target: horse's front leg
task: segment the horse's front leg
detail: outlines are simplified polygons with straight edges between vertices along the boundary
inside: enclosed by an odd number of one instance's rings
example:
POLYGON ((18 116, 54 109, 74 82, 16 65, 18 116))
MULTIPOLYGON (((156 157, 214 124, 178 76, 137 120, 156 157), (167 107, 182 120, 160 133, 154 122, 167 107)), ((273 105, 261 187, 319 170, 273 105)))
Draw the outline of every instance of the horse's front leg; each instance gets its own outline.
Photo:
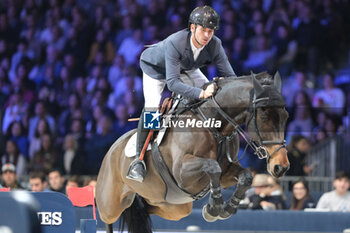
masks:
POLYGON ((219 218, 217 218, 222 211, 224 202, 221 191, 221 186, 220 179, 222 171, 217 161, 212 159, 205 159, 202 169, 210 178, 210 193, 209 200, 208 204, 203 207, 203 212, 202 210, 203 217, 206 221, 211 222, 215 221, 219 218))
POLYGON ((222 212, 220 214, 220 219, 226 219, 231 216, 231 215, 236 213, 238 206, 240 202, 245 196, 246 191, 251 187, 253 177, 252 176, 250 172, 246 168, 239 173, 238 178, 237 188, 236 189, 232 195, 229 200, 225 201, 224 208, 222 212))
POLYGON ((178 172, 181 178, 181 186, 191 193, 199 193, 198 187, 202 187, 204 188, 207 184, 208 180, 207 178, 209 177, 210 192, 209 203, 203 207, 203 216, 206 221, 215 221, 223 210, 223 206, 224 202, 221 191, 221 186, 220 179, 222 171, 217 161, 213 159, 205 158, 201 158, 191 155, 186 155, 181 164, 180 168, 181 168, 178 172))

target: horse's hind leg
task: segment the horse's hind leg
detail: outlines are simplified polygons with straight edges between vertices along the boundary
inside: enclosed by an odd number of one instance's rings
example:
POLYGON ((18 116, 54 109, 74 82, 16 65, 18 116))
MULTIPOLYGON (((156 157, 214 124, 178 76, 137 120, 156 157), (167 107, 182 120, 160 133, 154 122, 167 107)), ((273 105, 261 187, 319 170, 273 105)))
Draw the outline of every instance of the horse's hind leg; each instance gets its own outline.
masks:
POLYGON ((222 212, 224 202, 223 199, 221 191, 221 186, 220 179, 222 171, 217 161, 210 159, 205 159, 203 165, 202 170, 208 174, 210 178, 210 192, 209 203, 203 207, 203 216, 206 221, 211 222, 215 221, 216 220, 218 215, 222 212))
POLYGON ((252 176, 250 172, 249 172, 246 168, 239 173, 238 178, 237 188, 236 189, 229 200, 225 202, 224 208, 224 212, 220 213, 220 218, 225 219, 236 213, 237 209, 238 206, 240 202, 244 197, 246 192, 251 186, 253 177, 252 176))
POLYGON ((105 223, 106 233, 113 233, 113 225, 111 224, 106 224, 105 223))

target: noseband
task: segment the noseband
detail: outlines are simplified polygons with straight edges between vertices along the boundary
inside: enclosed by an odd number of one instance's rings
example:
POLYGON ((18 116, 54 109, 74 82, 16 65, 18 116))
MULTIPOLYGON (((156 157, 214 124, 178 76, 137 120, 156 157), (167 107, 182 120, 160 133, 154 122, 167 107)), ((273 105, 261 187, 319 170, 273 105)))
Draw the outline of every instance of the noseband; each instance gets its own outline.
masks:
POLYGON ((286 147, 286 140, 279 141, 267 140, 263 140, 260 133, 257 122, 256 118, 257 110, 256 103, 263 101, 269 100, 269 97, 256 98, 256 96, 254 93, 252 101, 252 109, 247 125, 248 125, 250 121, 254 118, 255 131, 258 136, 259 140, 257 141, 252 140, 249 136, 234 119, 231 118, 219 105, 215 99, 214 95, 210 98, 214 104, 220 115, 226 119, 242 137, 246 142, 252 149, 259 159, 264 159, 264 157, 268 161, 281 149, 286 147), (276 145, 280 145, 273 153, 269 153, 264 146, 269 145, 276 145))

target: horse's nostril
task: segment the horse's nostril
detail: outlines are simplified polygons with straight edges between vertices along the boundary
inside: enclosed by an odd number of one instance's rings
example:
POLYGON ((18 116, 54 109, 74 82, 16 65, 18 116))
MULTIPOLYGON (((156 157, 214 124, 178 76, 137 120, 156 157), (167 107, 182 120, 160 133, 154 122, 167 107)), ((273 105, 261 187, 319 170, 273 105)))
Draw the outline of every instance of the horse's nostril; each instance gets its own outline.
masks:
POLYGON ((281 176, 287 171, 289 167, 284 167, 280 165, 275 165, 274 168, 274 173, 279 176, 281 176))
POLYGON ((274 168, 274 172, 275 174, 279 174, 282 168, 282 166, 280 165, 275 165, 274 168))

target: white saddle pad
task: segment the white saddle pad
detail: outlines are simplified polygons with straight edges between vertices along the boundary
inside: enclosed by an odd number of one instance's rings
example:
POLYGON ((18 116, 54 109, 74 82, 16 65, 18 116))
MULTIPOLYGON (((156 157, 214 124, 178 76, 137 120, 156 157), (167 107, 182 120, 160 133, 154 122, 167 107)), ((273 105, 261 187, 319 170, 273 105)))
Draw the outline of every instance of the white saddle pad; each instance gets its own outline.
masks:
MULTIPOLYGON (((129 140, 126 145, 125 150, 125 156, 128 157, 132 157, 136 156, 136 146, 137 136, 137 132, 135 132, 129 140)), ((156 140, 158 144, 159 146, 165 133, 165 129, 163 130, 162 128, 158 134, 156 140)), ((151 150, 151 143, 149 143, 147 149, 147 151, 151 150)))

